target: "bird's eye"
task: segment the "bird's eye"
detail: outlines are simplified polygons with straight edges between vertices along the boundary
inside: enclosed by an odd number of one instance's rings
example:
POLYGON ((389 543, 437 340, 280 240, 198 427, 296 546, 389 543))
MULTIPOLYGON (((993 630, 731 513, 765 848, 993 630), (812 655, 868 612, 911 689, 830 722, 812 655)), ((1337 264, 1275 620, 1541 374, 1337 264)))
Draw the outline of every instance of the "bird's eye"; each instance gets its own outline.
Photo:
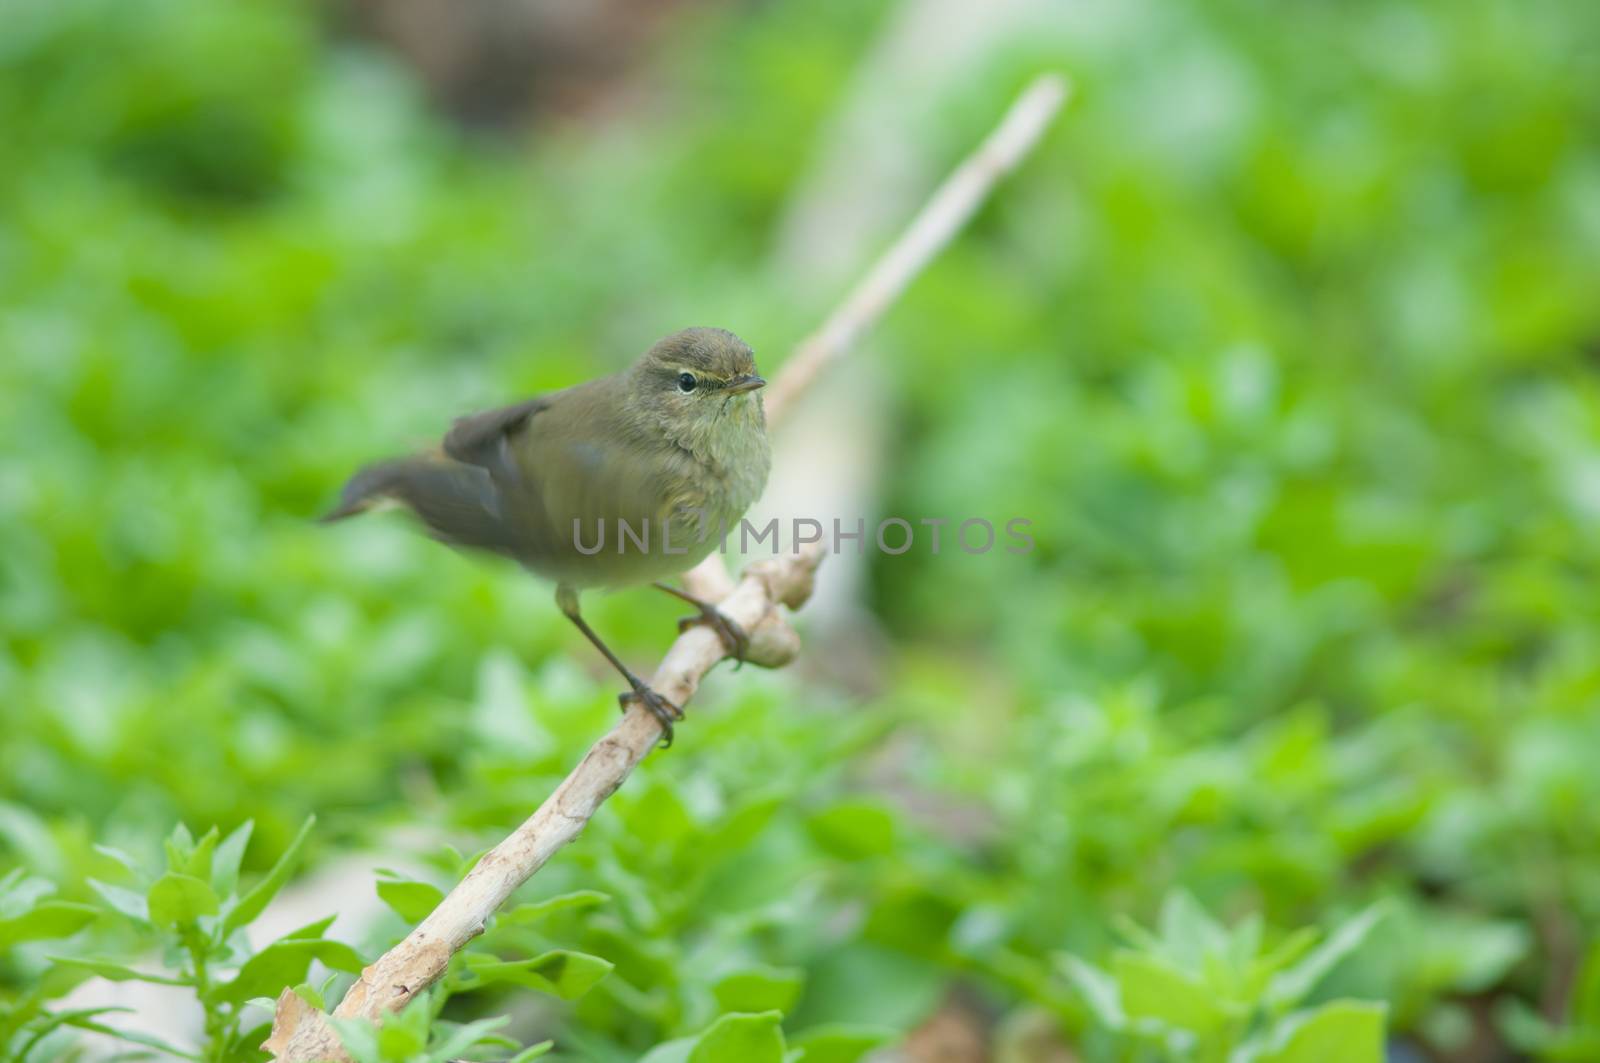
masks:
POLYGON ((698 381, 694 374, 687 372, 683 372, 678 378, 677 382, 679 390, 686 393, 691 392, 696 388, 698 381))

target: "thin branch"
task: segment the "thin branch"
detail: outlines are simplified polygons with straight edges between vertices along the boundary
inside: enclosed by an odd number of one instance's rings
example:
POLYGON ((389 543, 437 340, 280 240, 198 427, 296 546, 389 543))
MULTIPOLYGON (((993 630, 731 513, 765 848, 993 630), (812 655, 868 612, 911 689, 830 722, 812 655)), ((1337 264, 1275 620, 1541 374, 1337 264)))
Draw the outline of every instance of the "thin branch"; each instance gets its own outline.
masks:
POLYGON ((870 329, 928 263, 951 241, 982 203, 994 185, 1029 153, 1068 95, 1068 81, 1058 74, 1041 75, 1021 94, 989 137, 945 180, 899 238, 874 265, 821 327, 801 341, 768 390, 765 401, 769 423, 776 423, 826 366, 844 355, 859 337, 870 329))
MULTIPOLYGON (((415 930, 365 970, 332 1014, 373 1019, 400 1008, 443 975, 452 956, 483 930, 492 914, 559 849, 576 837, 599 808, 658 743, 660 725, 636 703, 527 820, 481 859, 415 930)), ((997 181, 1028 153, 1066 96, 1066 82, 1057 75, 1045 75, 1034 82, 1013 105, 993 134, 948 178, 903 234, 817 332, 803 341, 772 383, 767 402, 769 420, 776 422, 827 365, 844 354, 970 217, 997 181)), ((752 563, 734 586, 718 560, 710 578, 720 580, 718 608, 751 634, 750 661, 768 667, 779 667, 797 656, 800 641, 778 607, 799 608, 809 596, 822 551, 814 546, 789 557, 752 563)), ((272 1034, 262 1047, 284 1063, 348 1059, 325 1015, 286 989, 278 999, 272 1034)), ((679 706, 687 704, 707 672, 726 655, 718 635, 704 627, 693 627, 679 635, 653 676, 651 686, 679 706)))
MULTIPOLYGON (((994 185, 1028 155, 1070 93, 1070 82, 1060 74, 1048 73, 1037 77, 1014 102, 993 132, 945 180, 894 243, 879 258, 820 327, 800 341, 767 390, 764 401, 769 428, 774 428, 825 367, 842 357, 858 339, 871 329, 923 268, 953 239, 982 203, 994 185)), ((713 553, 683 577, 691 590, 704 600, 716 600, 733 586, 721 554, 713 553)))

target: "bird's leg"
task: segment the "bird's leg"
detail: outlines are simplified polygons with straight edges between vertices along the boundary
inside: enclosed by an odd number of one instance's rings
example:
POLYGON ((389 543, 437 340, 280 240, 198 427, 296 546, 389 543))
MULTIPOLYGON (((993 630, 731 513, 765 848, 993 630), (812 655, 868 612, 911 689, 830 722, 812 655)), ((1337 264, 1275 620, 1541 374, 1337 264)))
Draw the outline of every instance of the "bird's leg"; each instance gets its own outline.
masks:
POLYGON ((736 660, 735 670, 745 662, 749 648, 749 637, 740 625, 712 605, 680 589, 658 581, 653 586, 695 607, 699 612, 699 616, 682 618, 679 622, 680 633, 691 626, 704 625, 711 627, 721 638, 730 655, 736 660))
POLYGON ((564 584, 557 587, 557 604, 564 614, 602 654, 630 685, 631 691, 619 695, 619 704, 625 709, 629 702, 638 701, 654 716, 662 727, 664 747, 671 747, 674 735, 673 722, 684 718, 684 714, 678 707, 655 691, 628 668, 599 637, 581 616, 576 591, 564 584))

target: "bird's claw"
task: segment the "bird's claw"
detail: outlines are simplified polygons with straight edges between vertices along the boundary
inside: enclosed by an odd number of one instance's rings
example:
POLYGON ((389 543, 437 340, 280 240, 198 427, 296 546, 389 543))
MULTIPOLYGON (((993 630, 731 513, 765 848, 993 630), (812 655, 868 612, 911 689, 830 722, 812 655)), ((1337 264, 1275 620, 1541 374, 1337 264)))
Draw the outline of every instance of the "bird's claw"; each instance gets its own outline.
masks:
POLYGON ((677 623, 680 634, 695 626, 708 626, 717 633, 731 657, 736 661, 735 670, 742 666, 748 655, 750 640, 742 626, 712 606, 702 604, 700 614, 681 618, 677 623))
POLYGON ((674 733, 673 722, 684 719, 684 714, 680 708, 656 692, 646 684, 640 683, 631 690, 618 695, 619 706, 625 712, 630 703, 637 702, 644 706, 657 720, 663 731, 662 748, 668 748, 673 744, 674 733))

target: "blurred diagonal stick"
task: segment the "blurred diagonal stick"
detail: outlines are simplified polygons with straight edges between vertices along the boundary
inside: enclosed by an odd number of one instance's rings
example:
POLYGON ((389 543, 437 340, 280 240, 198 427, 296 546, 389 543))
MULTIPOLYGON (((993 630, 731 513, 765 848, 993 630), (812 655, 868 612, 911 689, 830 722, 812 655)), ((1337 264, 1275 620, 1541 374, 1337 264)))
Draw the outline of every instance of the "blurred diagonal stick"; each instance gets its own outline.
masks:
MULTIPOLYGON (((776 425, 825 368, 845 355, 853 343, 871 328, 914 279, 957 234, 986 199, 993 186, 1027 156, 1069 95, 1070 82, 1061 74, 1049 73, 1037 77, 1019 96, 990 135, 943 182, 894 243, 879 258, 822 325, 799 342, 766 391, 764 402, 769 428, 776 425)), ((713 600, 726 593, 732 584, 720 554, 714 552, 684 577, 691 590, 703 600, 713 600)))
MULTIPOLYGON (((561 847, 575 838, 598 809, 658 743, 661 726, 637 703, 590 751, 531 817, 481 859, 433 912, 399 944, 366 968, 334 1011, 334 1017, 375 1019, 400 1008, 443 975, 452 956, 483 930, 492 914, 561 847)), ((801 342, 772 383, 767 401, 768 418, 776 422, 827 365, 841 357, 973 214, 997 181, 1028 154, 1066 97, 1067 81, 1056 74, 1039 77, 1014 103, 994 132, 942 185, 896 243, 879 260, 822 327, 801 342)), ((809 596, 823 550, 815 544, 791 557, 754 562, 734 585, 714 553, 712 571, 695 570, 697 587, 716 586, 719 611, 741 625, 751 636, 750 661, 777 668, 797 656, 800 641, 778 607, 799 608, 809 596)), ((278 998, 271 1037, 261 1046, 285 1063, 349 1059, 325 1015, 286 988, 278 998)), ((679 634, 649 684, 677 705, 686 705, 707 672, 727 654, 720 637, 699 625, 679 634)))
POLYGON ((883 254, 825 322, 797 345, 763 398, 769 423, 777 423, 822 370, 845 354, 976 212, 999 179, 1012 170, 1030 151, 1067 96, 1068 81, 1058 74, 1041 75, 1021 94, 989 137, 949 175, 893 245, 883 254))

